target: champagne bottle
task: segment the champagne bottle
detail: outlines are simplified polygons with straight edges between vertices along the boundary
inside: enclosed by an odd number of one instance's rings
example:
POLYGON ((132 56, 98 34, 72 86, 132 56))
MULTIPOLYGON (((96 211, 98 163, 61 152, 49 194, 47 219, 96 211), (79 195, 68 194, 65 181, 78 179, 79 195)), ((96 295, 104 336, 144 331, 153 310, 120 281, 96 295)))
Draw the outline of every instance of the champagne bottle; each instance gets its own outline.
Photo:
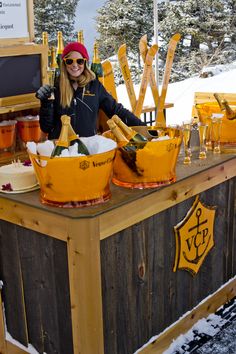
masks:
POLYGON ((215 93, 213 94, 222 112, 224 109, 224 107, 222 103, 222 99, 218 93, 215 93))
POLYGON ((59 138, 57 142, 56 141, 56 145, 52 152, 51 157, 60 156, 62 152, 64 149, 68 149, 69 145, 68 133, 70 122, 70 117, 66 115, 62 115, 61 118, 62 126, 59 138))
POLYGON ((233 110, 230 106, 227 100, 225 98, 223 101, 222 99, 222 104, 224 108, 225 114, 227 119, 232 120, 236 119, 236 111, 233 110))
POLYGON ((123 160, 130 169, 138 175, 142 175, 142 172, 136 164, 136 157, 137 149, 138 149, 136 145, 129 142, 129 141, 125 136, 121 130, 117 125, 112 119, 108 119, 107 123, 115 137, 117 141, 119 146, 119 150, 121 154, 121 156, 123 160))
POLYGON ((80 30, 78 33, 78 42, 82 44, 84 44, 84 39, 83 30, 80 30))
POLYGON ((122 132, 120 128, 117 125, 112 119, 108 119, 110 120, 107 120, 107 124, 109 127, 111 131, 115 137, 119 145, 122 146, 126 145, 130 142, 129 141, 122 132))
POLYGON ((54 74, 54 78, 53 83, 51 80, 51 85, 53 86, 55 85, 55 81, 57 81, 59 77, 60 73, 60 71, 56 58, 56 54, 55 47, 51 47, 51 63, 50 68, 54 74))
POLYGON ((78 136, 73 129, 70 123, 69 125, 68 132, 69 146, 75 145, 77 142, 77 152, 80 154, 89 155, 89 152, 85 144, 80 140, 78 136))
POLYGON ((62 32, 60 31, 58 31, 57 34, 57 45, 56 58, 59 69, 61 64, 62 58, 62 53, 64 49, 63 38, 62 32))
POLYGON ((232 120, 236 119, 236 111, 233 110, 230 106, 227 100, 221 97, 220 96, 219 94, 215 93, 214 92, 214 96, 216 99, 222 112, 226 114, 225 115, 227 119, 232 120))
POLYGON ((98 80, 103 81, 103 70, 101 62, 99 56, 98 51, 98 47, 97 42, 94 43, 93 58, 91 66, 91 69, 95 74, 98 80))
MULTIPOLYGON (((46 46, 48 46, 48 32, 44 31, 43 33, 42 31, 42 44, 46 46)), ((50 68, 51 62, 51 51, 49 47, 48 48, 48 63, 47 68, 50 68)))
POLYGON ((144 136, 125 124, 117 115, 113 115, 112 119, 124 133, 129 142, 134 143, 143 143, 148 141, 148 139, 144 136))

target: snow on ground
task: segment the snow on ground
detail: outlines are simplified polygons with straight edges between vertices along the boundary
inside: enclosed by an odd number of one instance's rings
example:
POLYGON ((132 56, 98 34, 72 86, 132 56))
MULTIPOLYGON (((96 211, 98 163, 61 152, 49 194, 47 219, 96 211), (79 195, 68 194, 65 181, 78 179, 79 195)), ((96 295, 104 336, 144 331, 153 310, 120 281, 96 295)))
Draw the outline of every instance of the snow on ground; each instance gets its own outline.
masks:
MULTIPOLYGON (((232 93, 236 93, 236 61, 234 64, 225 67, 225 71, 221 68, 218 72, 216 67, 213 72, 218 74, 212 77, 206 78, 195 77, 179 82, 169 84, 166 98, 166 102, 174 104, 174 108, 167 108, 167 124, 181 124, 185 120, 190 119, 194 100, 194 92, 211 92, 232 93)), ((117 89, 118 100, 127 108, 130 109, 130 105, 125 85, 120 85, 117 89)), ((150 87, 148 87, 145 98, 144 105, 147 106, 154 106, 154 103, 151 92, 150 87)), ((136 98, 137 96, 138 98, 139 86, 135 85, 136 98)), ((161 85, 159 90, 161 91, 161 85)))

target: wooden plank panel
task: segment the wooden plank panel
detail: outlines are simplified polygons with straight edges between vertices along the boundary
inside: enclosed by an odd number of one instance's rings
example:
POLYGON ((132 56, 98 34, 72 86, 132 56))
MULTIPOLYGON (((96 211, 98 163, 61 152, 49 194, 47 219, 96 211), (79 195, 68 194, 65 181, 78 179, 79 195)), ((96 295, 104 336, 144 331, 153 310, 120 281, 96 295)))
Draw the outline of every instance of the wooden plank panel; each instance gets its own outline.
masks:
MULTIPOLYGON (((67 245, 65 242, 56 240, 54 239, 52 244, 53 248, 53 262, 54 272, 53 270, 54 277, 56 296, 56 304, 58 316, 57 320, 58 324, 60 353, 73 354, 73 346, 71 314, 70 290, 69 281, 68 259, 67 254, 67 245)), ((45 320, 47 320, 47 314, 45 311, 45 320)))
POLYGON ((104 325, 105 349, 105 354, 130 354, 139 348, 153 336, 158 334, 177 320, 180 316, 189 311, 201 301, 215 291, 231 277, 227 273, 227 264, 232 261, 226 257, 227 247, 233 247, 228 244, 227 235, 228 223, 231 223, 227 218, 228 209, 233 207, 229 202, 230 186, 231 181, 227 181, 205 192, 200 196, 200 200, 210 206, 218 205, 218 209, 215 230, 215 246, 206 257, 198 273, 194 276, 185 270, 178 269, 174 274, 173 269, 176 247, 173 227, 179 223, 187 214, 195 199, 191 198, 126 229, 115 234, 101 241, 101 253, 104 325))
POLYGON ((29 342, 41 353, 46 352, 47 354, 62 353, 73 354, 72 341, 69 292, 66 243, 34 232, 33 231, 18 227, 19 244, 24 286, 24 293, 29 335, 29 342))
POLYGON ((225 251, 225 256, 227 259, 227 264, 226 273, 228 277, 233 277, 236 273, 236 187, 235 178, 230 181, 229 186, 229 194, 228 209, 226 213, 225 212, 225 216, 229 222, 227 225, 227 247, 225 251))
POLYGON ((12 337, 27 347, 28 343, 28 337, 25 313, 24 297, 23 292, 22 274, 16 229, 14 225, 10 229, 10 223, 2 221, 0 225, 0 230, 1 246, 0 253, 1 271, 0 278, 4 281, 3 294, 2 292, 6 316, 6 323, 8 330, 12 337))

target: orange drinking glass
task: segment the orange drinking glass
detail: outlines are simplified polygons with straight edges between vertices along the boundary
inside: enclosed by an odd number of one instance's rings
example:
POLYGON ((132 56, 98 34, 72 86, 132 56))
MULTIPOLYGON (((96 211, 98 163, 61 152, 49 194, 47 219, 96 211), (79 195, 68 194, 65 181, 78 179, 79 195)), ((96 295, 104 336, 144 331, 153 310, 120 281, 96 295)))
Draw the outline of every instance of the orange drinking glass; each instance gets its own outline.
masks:
POLYGON ((10 148, 14 145, 15 141, 15 127, 16 121, 12 121, 12 122, 8 124, 0 125, 0 149, 2 150, 6 150, 10 148))
POLYGON ((23 120, 18 120, 17 124, 17 128, 20 139, 25 143, 30 141, 39 142, 41 139, 42 133, 40 128, 39 121, 38 119, 33 120, 31 119, 24 119, 26 120, 21 119, 23 120))

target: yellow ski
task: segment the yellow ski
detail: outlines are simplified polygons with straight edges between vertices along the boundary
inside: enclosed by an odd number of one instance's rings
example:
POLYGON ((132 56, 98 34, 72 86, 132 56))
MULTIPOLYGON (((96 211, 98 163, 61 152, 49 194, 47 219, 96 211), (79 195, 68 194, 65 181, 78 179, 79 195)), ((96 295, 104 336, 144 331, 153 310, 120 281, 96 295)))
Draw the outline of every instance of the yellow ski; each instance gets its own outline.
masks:
POLYGON ((131 76, 128 62, 127 58, 126 49, 126 44, 124 44, 120 46, 118 50, 118 59, 121 70, 125 83, 127 91, 131 106, 133 113, 136 105, 136 97, 132 80, 131 76))
POLYGON ((106 61, 102 62, 103 73, 104 81, 103 79, 103 84, 106 89, 113 97, 117 102, 117 96, 116 87, 115 83, 113 70, 111 62, 108 60, 104 60, 106 61))
MULTIPOLYGON (((149 81, 156 109, 158 107, 159 101, 159 92, 156 81, 155 76, 154 70, 151 70, 149 81)), ((141 37, 139 44, 139 48, 142 59, 145 64, 145 59, 148 51, 147 40, 147 35, 145 35, 141 37)))
POLYGON ((172 66, 175 52, 178 43, 181 37, 181 36, 178 32, 171 37, 168 48, 166 63, 163 81, 161 94, 159 102, 157 114, 156 119, 156 124, 159 123, 164 123, 165 125, 164 111, 164 107, 167 91, 172 66))
POLYGON ((140 86, 139 96, 137 102, 134 112, 134 114, 138 117, 140 117, 142 110, 144 100, 148 83, 152 69, 152 63, 155 56, 157 52, 158 48, 159 47, 155 44, 149 48, 146 56, 145 61, 144 69, 140 86))

